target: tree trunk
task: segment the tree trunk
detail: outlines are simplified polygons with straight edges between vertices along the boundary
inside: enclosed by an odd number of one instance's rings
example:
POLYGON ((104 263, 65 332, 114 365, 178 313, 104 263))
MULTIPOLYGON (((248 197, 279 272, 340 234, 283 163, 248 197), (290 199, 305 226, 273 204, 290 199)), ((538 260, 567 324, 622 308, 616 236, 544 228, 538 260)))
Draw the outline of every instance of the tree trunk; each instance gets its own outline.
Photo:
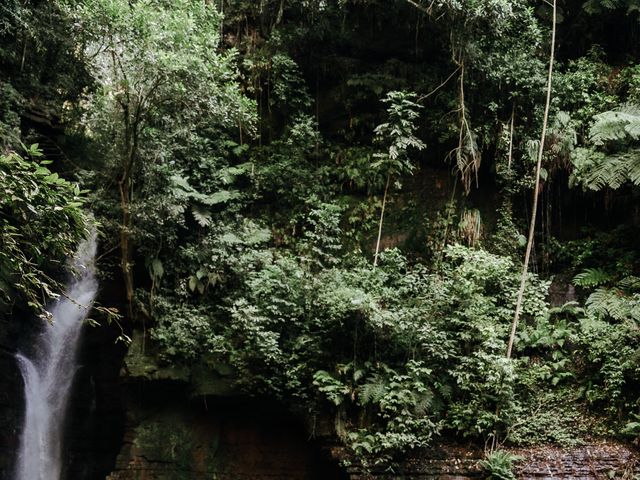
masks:
POLYGON ((137 155, 139 119, 137 108, 133 119, 129 116, 130 110, 128 103, 123 110, 125 117, 125 149, 123 153, 122 176, 119 182, 120 206, 122 217, 122 222, 120 226, 120 243, 121 253, 120 266, 122 270, 127 304, 127 314, 129 322, 133 322, 133 306, 134 284, 132 271, 133 251, 131 240, 132 219, 131 214, 131 196, 133 185, 133 171, 137 155))
POLYGON ((510 359, 521 312, 528 268, 534 237, 539 191, 541 166, 543 155, 551 98, 556 31, 557 0, 553 0, 553 16, 552 35, 550 59, 548 74, 547 93, 543 122, 541 139, 539 147, 536 170, 536 175, 530 226, 523 267, 522 271, 514 316, 507 350, 506 357, 510 359))
POLYGON ((130 240, 131 218, 130 209, 131 197, 130 199, 131 179, 128 177, 124 177, 119 183, 120 201, 120 205, 122 216, 122 222, 120 226, 120 241, 121 255, 120 264, 123 275, 127 305, 127 315, 130 322, 133 320, 133 309, 132 305, 133 299, 133 278, 131 270, 132 256, 132 252, 130 240))

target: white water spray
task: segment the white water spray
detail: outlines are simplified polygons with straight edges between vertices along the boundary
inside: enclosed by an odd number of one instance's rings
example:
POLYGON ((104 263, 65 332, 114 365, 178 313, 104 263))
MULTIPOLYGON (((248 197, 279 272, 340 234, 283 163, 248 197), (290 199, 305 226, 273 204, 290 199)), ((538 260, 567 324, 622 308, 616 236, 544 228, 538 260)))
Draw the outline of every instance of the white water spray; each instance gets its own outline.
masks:
POLYGON ((76 369, 76 358, 82 325, 90 310, 97 292, 97 282, 95 278, 94 262, 96 251, 96 239, 94 235, 80 245, 73 264, 75 275, 68 288, 66 295, 57 300, 51 310, 52 322, 46 324, 36 340, 33 359, 19 353, 16 356, 24 382, 26 410, 16 471, 16 480, 60 480, 62 469, 62 448, 64 421, 71 386, 76 369))

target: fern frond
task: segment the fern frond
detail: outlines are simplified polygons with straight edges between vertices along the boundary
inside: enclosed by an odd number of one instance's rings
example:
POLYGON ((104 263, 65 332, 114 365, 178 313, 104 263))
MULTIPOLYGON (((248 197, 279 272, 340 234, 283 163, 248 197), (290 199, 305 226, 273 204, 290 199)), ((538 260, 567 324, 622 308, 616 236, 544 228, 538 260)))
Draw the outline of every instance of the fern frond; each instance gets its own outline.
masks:
POLYGON ((640 290, 640 277, 634 276, 627 276, 620 281, 619 284, 620 287, 629 292, 637 291, 640 290))
POLYGON ((600 190, 606 187, 616 189, 620 187, 628 181, 636 185, 640 185, 640 149, 634 149, 623 153, 600 157, 598 162, 595 162, 589 171, 584 176, 583 182, 585 186, 593 190, 600 190))
POLYGON ((442 398, 446 399, 450 399, 452 396, 453 392, 453 388, 448 384, 442 383, 438 383, 436 387, 437 387, 437 391, 442 398))
POLYGON ((368 379, 367 383, 361 386, 359 390, 359 400, 362 405, 373 404, 379 404, 386 394, 387 390, 387 380, 383 377, 379 375, 374 375, 368 379))
POLYGON ((618 109, 609 111, 599 114, 594 117, 595 122, 591 129, 590 134, 592 142, 597 145, 602 145, 609 141, 619 141, 628 139, 635 140, 640 139, 640 105, 629 104, 618 109))
POLYGON ((628 166, 628 171, 627 175, 629 180, 635 185, 640 185, 640 149, 633 149, 628 152, 628 160, 627 158, 628 166))
POLYGON ((433 404, 434 400, 434 393, 429 389, 417 397, 415 403, 414 410, 417 415, 426 415, 431 408, 433 404))
MULTIPOLYGON (((583 310, 580 306, 580 304, 576 301, 565 302, 562 306, 555 307, 551 307, 548 312, 549 316, 558 315, 577 315, 582 314, 583 310)), ((575 276, 574 279, 574 285, 579 285, 575 281, 575 276)))
POLYGON ((594 145, 606 148, 587 148, 577 149, 572 157, 574 168, 572 179, 592 190, 600 190, 606 187, 616 189, 628 181, 635 185, 640 185, 640 149, 636 143, 640 138, 640 105, 628 104, 617 109, 605 112, 594 116, 594 123, 590 131, 591 140, 594 145), (610 153, 613 148, 619 150, 615 153, 610 153))
POLYGON ((630 317, 636 321, 640 321, 640 294, 634 294, 630 299, 630 317))
POLYGON ((631 317, 631 305, 627 296, 620 290, 616 288, 606 288, 602 287, 593 292, 588 298, 585 305, 590 312, 601 318, 608 316, 615 320, 622 320, 631 317))
POLYGON ((573 281, 574 285, 584 287, 594 287, 602 285, 606 283, 611 280, 611 276, 606 272, 599 268, 588 268, 583 271, 575 276, 574 275, 573 281))

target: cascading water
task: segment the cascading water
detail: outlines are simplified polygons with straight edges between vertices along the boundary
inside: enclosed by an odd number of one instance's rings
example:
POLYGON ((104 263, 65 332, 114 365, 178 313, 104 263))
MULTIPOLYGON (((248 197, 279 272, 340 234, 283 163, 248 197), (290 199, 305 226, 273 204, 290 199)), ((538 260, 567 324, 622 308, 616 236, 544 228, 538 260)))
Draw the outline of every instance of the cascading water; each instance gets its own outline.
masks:
POLYGON ((19 353, 16 357, 24 382, 26 410, 16 471, 16 480, 59 480, 62 469, 62 447, 64 420, 71 386, 76 369, 76 358, 82 325, 90 310, 96 294, 98 285, 95 277, 94 262, 96 250, 96 239, 95 234, 81 244, 73 262, 74 279, 70 283, 67 293, 55 302, 51 310, 52 322, 47 324, 36 340, 33 359, 19 353))

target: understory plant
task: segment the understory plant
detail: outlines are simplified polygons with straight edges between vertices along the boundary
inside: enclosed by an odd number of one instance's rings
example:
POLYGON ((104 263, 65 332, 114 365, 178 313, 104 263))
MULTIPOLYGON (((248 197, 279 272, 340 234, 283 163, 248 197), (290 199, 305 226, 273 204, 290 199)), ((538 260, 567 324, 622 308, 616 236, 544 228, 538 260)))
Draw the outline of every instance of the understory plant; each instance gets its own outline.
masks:
POLYGON ((498 449, 488 453, 485 457, 485 459, 480 462, 480 466, 484 469, 487 474, 487 479, 496 480, 515 480, 514 464, 523 459, 521 457, 513 454, 505 450, 498 449))
MULTIPOLYGON (((437 274, 421 263, 410 262, 397 248, 381 252, 379 266, 373 270, 365 258, 344 248, 341 209, 332 204, 314 203, 300 222, 300 241, 287 248, 273 249, 272 238, 258 223, 246 223, 232 235, 227 225, 211 228, 196 250, 184 249, 184 261, 193 265, 175 280, 180 288, 172 293, 160 286, 156 307, 157 324, 151 333, 170 362, 191 362, 212 354, 235 369, 239 387, 250 393, 271 395, 302 409, 333 417, 335 430, 356 457, 368 465, 389 464, 409 451, 425 447, 440 433, 448 431, 475 438, 485 438, 508 427, 513 422, 519 400, 514 388, 517 371, 503 356, 516 289, 517 270, 511 258, 497 256, 480 249, 456 245, 448 246, 437 274), (190 288, 191 277, 201 283, 202 287, 190 288)), ((548 310, 545 297, 548 284, 532 275, 525 296, 523 312, 529 322, 541 322, 548 310)))

